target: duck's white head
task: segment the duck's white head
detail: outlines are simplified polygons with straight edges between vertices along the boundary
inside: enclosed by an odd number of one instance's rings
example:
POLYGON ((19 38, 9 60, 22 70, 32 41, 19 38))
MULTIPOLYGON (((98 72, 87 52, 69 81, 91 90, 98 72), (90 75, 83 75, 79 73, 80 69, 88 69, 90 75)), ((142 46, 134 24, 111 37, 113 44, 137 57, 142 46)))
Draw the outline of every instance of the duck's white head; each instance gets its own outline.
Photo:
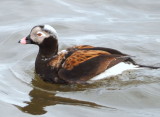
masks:
POLYGON ((51 39, 56 40, 58 39, 58 36, 56 31, 52 26, 48 25, 38 25, 34 27, 31 29, 31 30, 30 34, 26 37, 25 37, 19 41, 19 43, 26 44, 34 44, 41 45, 45 41, 50 39, 51 41, 51 39))

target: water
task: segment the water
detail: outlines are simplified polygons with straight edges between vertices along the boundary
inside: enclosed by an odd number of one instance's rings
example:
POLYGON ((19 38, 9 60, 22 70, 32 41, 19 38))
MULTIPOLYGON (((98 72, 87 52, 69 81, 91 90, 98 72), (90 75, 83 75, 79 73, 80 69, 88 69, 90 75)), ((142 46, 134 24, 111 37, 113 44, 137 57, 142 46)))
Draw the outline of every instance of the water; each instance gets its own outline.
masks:
POLYGON ((124 72, 123 74, 106 80, 103 80, 86 85, 54 85, 45 83, 34 75, 34 63, 38 48, 32 45, 26 45, 26 46, 18 44, 18 40, 28 35, 32 27, 38 24, 49 24, 55 27, 55 28, 59 34, 59 48, 60 50, 73 45, 86 44, 117 49, 125 53, 132 55, 137 62, 143 64, 160 66, 160 47, 160 1, 158 0, 89 0, 84 1, 80 0, 25 0, 21 1, 17 0, 7 0, 1 1, 0 8, 0 15, 1 19, 0 26, 0 110, 1 116, 10 117, 16 117, 20 116, 27 117, 32 117, 36 116, 45 117, 91 117, 89 116, 96 117, 116 117, 120 115, 124 117, 158 117, 160 113, 160 91, 160 71, 156 70, 144 69, 124 72))

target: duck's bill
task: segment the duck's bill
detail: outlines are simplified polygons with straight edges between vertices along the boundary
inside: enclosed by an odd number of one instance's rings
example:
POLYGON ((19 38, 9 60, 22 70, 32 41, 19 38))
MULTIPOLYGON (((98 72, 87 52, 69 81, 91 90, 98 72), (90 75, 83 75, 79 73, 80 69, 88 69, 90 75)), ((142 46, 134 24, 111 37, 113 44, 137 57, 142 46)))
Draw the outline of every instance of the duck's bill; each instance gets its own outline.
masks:
POLYGON ((35 44, 30 38, 30 36, 26 36, 28 37, 25 37, 20 40, 19 39, 19 43, 24 44, 35 44))
POLYGON ((27 44, 27 41, 25 36, 23 39, 22 37, 21 41, 20 39, 18 43, 25 44, 27 44))

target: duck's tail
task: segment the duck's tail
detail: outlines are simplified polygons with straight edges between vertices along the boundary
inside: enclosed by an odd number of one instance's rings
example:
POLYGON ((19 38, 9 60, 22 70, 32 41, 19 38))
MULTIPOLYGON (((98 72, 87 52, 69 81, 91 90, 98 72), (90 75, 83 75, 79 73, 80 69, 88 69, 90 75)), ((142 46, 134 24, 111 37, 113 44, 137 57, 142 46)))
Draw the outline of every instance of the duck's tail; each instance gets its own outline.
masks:
POLYGON ((160 67, 155 66, 143 65, 136 63, 133 59, 130 58, 126 60, 128 61, 135 65, 139 67, 152 69, 160 69, 160 67))
POLYGON ((138 64, 134 64, 140 67, 152 69, 160 69, 160 67, 152 66, 144 65, 138 64))

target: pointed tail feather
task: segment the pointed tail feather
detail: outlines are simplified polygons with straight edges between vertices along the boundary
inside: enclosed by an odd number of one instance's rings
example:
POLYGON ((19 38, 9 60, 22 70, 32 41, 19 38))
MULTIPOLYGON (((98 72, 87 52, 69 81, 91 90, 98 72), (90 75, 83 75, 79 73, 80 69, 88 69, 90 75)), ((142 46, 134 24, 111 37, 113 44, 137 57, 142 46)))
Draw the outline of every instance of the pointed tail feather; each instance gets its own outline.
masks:
POLYGON ((160 67, 156 66, 143 65, 137 63, 131 58, 129 58, 125 61, 131 62, 131 63, 140 67, 153 69, 160 69, 160 67))
POLYGON ((137 64, 135 65, 139 65, 137 66, 147 68, 154 69, 160 69, 160 67, 152 66, 145 65, 137 64))

